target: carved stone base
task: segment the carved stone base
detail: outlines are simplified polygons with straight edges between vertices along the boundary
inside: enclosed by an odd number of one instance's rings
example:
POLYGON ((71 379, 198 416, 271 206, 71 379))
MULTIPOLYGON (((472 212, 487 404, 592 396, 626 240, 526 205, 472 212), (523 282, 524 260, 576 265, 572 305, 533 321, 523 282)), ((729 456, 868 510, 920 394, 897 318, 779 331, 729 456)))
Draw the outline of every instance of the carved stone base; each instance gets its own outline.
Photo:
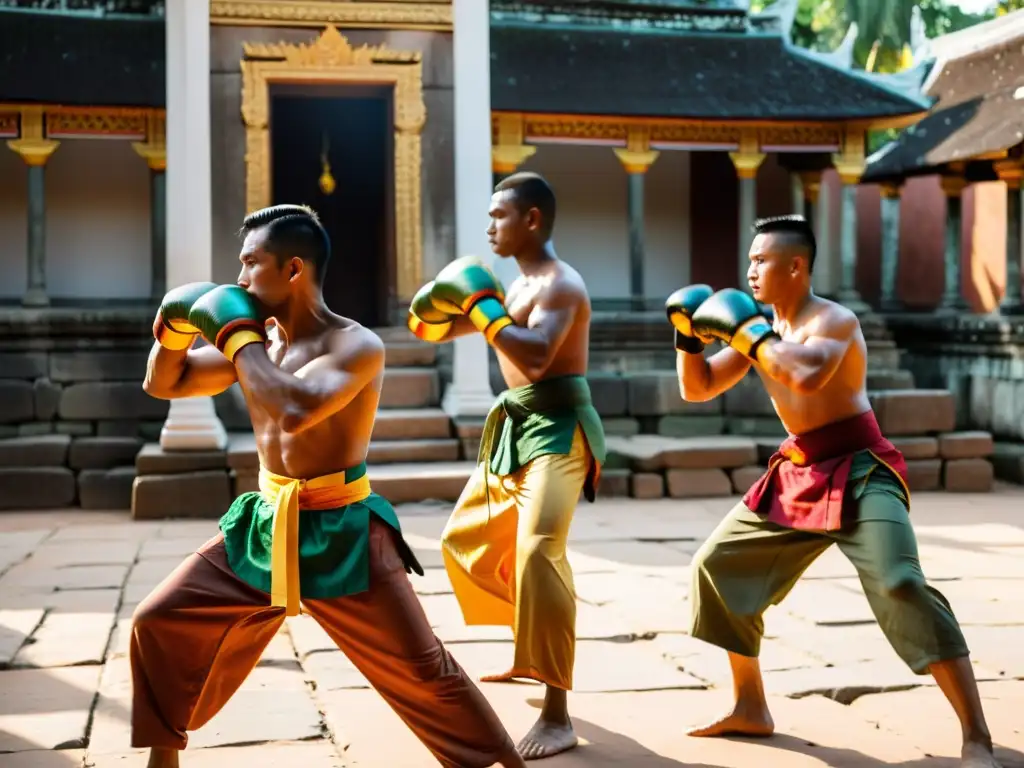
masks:
POLYGON ((196 397, 175 400, 171 401, 168 415, 160 436, 160 446, 166 451, 225 450, 228 440, 225 428, 217 416, 212 397, 196 397))

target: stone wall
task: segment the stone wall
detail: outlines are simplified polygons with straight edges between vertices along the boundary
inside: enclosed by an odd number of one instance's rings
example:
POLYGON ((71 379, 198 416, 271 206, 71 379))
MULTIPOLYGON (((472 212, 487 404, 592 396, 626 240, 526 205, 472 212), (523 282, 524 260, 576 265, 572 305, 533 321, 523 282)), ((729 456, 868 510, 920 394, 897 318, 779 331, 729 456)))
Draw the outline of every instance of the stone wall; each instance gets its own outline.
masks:
MULTIPOLYGON (((158 440, 169 403, 147 395, 141 387, 152 342, 152 320, 155 308, 139 307, 107 310, 61 309, 32 310, 0 309, 0 509, 16 509, 79 506, 92 509, 129 509, 137 455, 145 443, 158 440)), ((227 429, 249 429, 244 407, 236 403, 236 393, 230 390, 214 400, 227 429)))
POLYGON ((922 386, 949 388, 954 397, 957 428, 990 431, 996 440, 994 460, 999 478, 1018 483, 1024 482, 1024 341, 1024 318, 1005 318, 997 316, 946 316, 905 314, 888 316, 888 324, 903 353, 903 364, 913 372, 916 381, 922 386))

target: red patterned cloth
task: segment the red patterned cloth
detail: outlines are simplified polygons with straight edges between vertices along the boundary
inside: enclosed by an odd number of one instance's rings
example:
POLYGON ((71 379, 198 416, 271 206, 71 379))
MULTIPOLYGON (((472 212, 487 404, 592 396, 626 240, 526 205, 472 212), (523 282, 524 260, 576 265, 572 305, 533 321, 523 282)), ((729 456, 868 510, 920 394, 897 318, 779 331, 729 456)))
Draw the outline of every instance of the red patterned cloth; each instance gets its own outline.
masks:
POLYGON ((746 506, 769 521, 788 528, 804 530, 838 530, 842 525, 843 500, 854 454, 866 450, 900 478, 909 499, 906 462, 900 451, 882 435, 873 410, 863 414, 827 425, 802 435, 792 435, 785 440, 769 461, 768 471, 752 486, 742 500, 746 506))

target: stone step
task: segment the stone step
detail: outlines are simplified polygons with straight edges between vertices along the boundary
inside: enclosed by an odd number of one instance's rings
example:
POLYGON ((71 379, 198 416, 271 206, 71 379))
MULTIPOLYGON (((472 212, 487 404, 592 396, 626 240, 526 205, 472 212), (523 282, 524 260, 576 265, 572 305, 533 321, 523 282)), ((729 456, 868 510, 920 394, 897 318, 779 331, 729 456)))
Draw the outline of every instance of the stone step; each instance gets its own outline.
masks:
POLYGON ((867 366, 869 371, 898 370, 900 366, 901 351, 893 345, 892 347, 886 346, 876 347, 869 345, 867 352, 867 366))
POLYGON ((374 490, 394 504, 420 502, 430 500, 453 502, 459 498, 475 467, 474 462, 464 461, 459 462, 409 463, 399 463, 369 466, 368 473, 374 490))
POLYGON ((380 327, 372 329, 386 344, 396 343, 414 343, 425 344, 419 340, 403 325, 396 326, 380 327))
POLYGON ((379 410, 371 437, 375 441, 405 440, 414 439, 435 439, 452 437, 452 426, 450 418, 444 411, 438 408, 396 408, 379 410))
POLYGON ((380 408, 411 408, 436 407, 440 401, 440 381, 438 371, 433 368, 385 368, 385 373, 380 402, 380 408))
POLYGON ((390 342, 385 344, 385 367, 390 368, 435 366, 437 359, 437 346, 421 342, 390 342))
POLYGON ((895 369, 893 370, 869 370, 867 374, 867 389, 874 390, 912 389, 916 386, 912 371, 895 369))
POLYGON ((883 434, 889 437, 918 436, 954 431, 956 425, 955 402, 951 391, 938 389, 892 389, 869 391, 869 399, 883 434))
POLYGON ((369 465, 419 462, 424 463, 450 462, 459 460, 459 440, 454 438, 439 439, 389 440, 371 442, 368 452, 367 461, 369 465))

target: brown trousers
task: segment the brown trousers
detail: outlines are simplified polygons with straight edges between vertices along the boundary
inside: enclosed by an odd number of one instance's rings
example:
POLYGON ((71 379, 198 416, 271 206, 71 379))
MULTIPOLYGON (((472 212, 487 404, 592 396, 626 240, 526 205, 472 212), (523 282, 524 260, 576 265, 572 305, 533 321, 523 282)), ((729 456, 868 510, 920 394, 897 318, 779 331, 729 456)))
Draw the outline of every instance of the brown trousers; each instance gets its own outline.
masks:
MULTIPOLYGON (((233 573, 226 559, 222 536, 218 535, 189 557, 139 605, 134 615, 130 651, 133 682, 132 747, 186 748, 188 731, 199 729, 217 713, 242 684, 285 619, 284 607, 271 607, 269 595, 244 583, 233 573)), ((488 702, 432 631, 396 549, 390 527, 371 518, 369 591, 336 599, 303 601, 306 609, 443 766, 450 768, 482 768, 492 765, 514 745, 488 702)))

